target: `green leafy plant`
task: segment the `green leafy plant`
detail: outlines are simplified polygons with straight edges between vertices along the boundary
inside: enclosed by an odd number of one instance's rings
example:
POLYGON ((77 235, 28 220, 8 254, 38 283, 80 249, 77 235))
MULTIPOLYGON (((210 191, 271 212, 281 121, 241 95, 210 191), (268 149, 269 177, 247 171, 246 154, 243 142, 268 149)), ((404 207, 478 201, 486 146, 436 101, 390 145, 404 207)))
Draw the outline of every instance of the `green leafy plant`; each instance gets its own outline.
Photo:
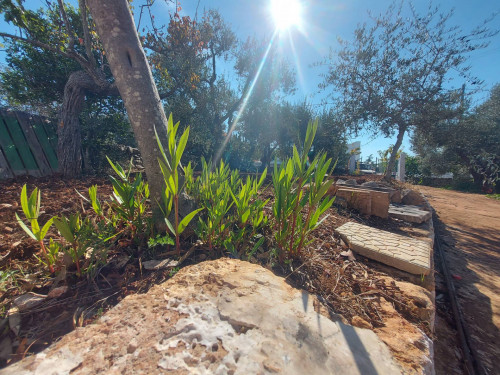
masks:
POLYGON ((177 142, 177 133, 179 126, 179 121, 174 126, 172 114, 169 115, 167 126, 167 151, 166 153, 155 129, 156 138, 162 157, 159 161, 160 166, 166 187, 162 195, 164 211, 165 221, 170 232, 175 235, 177 252, 180 256, 180 241, 179 237, 194 217, 202 208, 192 211, 179 221, 179 197, 185 185, 179 181, 179 168, 182 168, 181 163, 181 158, 187 143, 189 135, 189 125, 185 130, 177 142), (172 207, 174 208, 174 224, 169 219, 172 207))
POLYGON ((54 242, 52 238, 51 239, 50 237, 48 246, 46 246, 47 252, 45 259, 39 257, 35 255, 35 256, 41 264, 47 267, 51 265, 55 265, 59 259, 59 256, 61 248, 60 244, 58 242, 54 242))
POLYGON ((90 216, 83 217, 78 213, 74 213, 68 218, 64 216, 60 218, 54 218, 54 224, 60 233, 70 246, 61 248, 68 254, 76 265, 78 277, 85 273, 92 278, 99 266, 107 261, 108 247, 106 243, 124 231, 117 231, 112 225, 107 225, 101 221, 94 222, 90 216))
POLYGON ((148 243, 148 247, 151 248, 162 245, 162 246, 169 245, 174 245, 174 240, 168 235, 163 235, 158 234, 157 236, 153 238, 154 237, 149 238, 148 243))
MULTIPOLYGON (((140 173, 131 181, 130 175, 131 175, 132 162, 131 160, 127 172, 117 163, 116 165, 108 158, 109 163, 118 176, 118 179, 110 175, 110 177, 113 187, 113 194, 111 207, 118 215, 121 221, 125 223, 131 230, 133 239, 137 233, 143 231, 145 226, 144 215, 147 207, 146 202, 149 197, 149 189, 148 184, 143 181, 140 173)), ((102 213, 102 208, 95 195, 95 199, 91 198, 94 192, 89 189, 89 193, 94 210, 102 213)))
POLYGON ((279 249, 279 255, 280 261, 284 261, 287 253, 291 258, 300 256, 302 248, 306 245, 309 234, 320 224, 319 217, 334 203, 334 198, 328 199, 323 199, 334 180, 325 180, 325 176, 329 173, 331 160, 326 158, 326 154, 318 153, 310 163, 308 157, 318 126, 317 120, 308 124, 305 141, 300 154, 297 147, 293 146, 293 156, 284 161, 278 169, 276 161, 272 177, 275 197, 275 201, 273 205, 273 216, 275 235, 275 239, 279 249))
POLYGON ((64 215, 60 218, 54 218, 54 224, 60 233, 64 238, 70 245, 71 250, 69 253, 73 261, 76 264, 78 276, 82 275, 80 264, 80 259, 83 255, 85 251, 85 248, 79 238, 80 231, 82 227, 82 221, 81 217, 79 213, 76 213, 67 218, 64 215))
POLYGON ((97 197, 97 187, 98 186, 94 185, 88 188, 90 189, 88 190, 91 204, 95 213, 101 218, 104 218, 104 211, 101 203, 97 197))
POLYGON ((227 236, 231 225, 228 213, 232 205, 230 181, 230 171, 228 166, 221 160, 219 167, 212 171, 212 163, 202 158, 202 170, 201 174, 196 180, 194 184, 195 188, 193 194, 201 206, 206 210, 205 215, 199 217, 199 223, 196 231, 201 240, 208 243, 210 251, 216 247, 222 245, 224 237, 227 236))
POLYGON ((41 194, 37 187, 35 188, 28 199, 27 194, 27 187, 24 185, 21 192, 21 205, 25 216, 30 222, 31 229, 24 223, 16 213, 17 222, 28 235, 39 243, 47 265, 52 274, 54 271, 54 263, 44 243, 44 239, 53 222, 54 218, 50 218, 41 229, 38 220, 40 213, 40 208, 41 194))
POLYGON ((229 190, 231 194, 235 208, 234 213, 235 228, 224 242, 224 246, 237 258, 241 258, 245 250, 248 258, 250 258, 264 242, 265 238, 261 236, 250 250, 250 243, 262 228, 268 225, 268 219, 263 209, 269 200, 263 201, 258 198, 258 193, 267 175, 267 167, 259 179, 248 176, 245 183, 240 182, 240 186, 236 194, 229 190))

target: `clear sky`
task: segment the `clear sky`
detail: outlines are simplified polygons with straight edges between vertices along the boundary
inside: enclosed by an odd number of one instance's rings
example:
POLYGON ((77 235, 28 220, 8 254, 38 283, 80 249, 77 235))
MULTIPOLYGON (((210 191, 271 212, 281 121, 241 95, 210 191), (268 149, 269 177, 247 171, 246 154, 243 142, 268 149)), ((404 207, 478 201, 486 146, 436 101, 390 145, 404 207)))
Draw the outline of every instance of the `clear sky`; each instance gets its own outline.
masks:
MULTIPOLYGON (((325 67, 311 67, 311 64, 321 61, 329 52, 332 47, 334 51, 338 47, 337 38, 350 39, 357 25, 369 20, 368 12, 377 15, 384 12, 393 0, 302 0, 303 15, 302 26, 298 29, 293 29, 281 39, 282 50, 294 65, 297 73, 297 93, 290 100, 294 102, 301 102, 306 98, 312 105, 319 105, 325 97, 326 92, 318 93, 318 85, 322 80, 321 73, 325 72, 325 67)), ((273 35, 275 25, 270 13, 270 0, 184 0, 178 4, 183 8, 182 13, 194 18, 198 9, 198 18, 202 15, 204 9, 216 8, 241 40, 251 36, 261 37, 273 35)), ((444 12, 454 9, 454 15, 451 20, 451 24, 460 26, 464 31, 469 31, 495 12, 500 12, 500 0, 442 0, 432 2, 444 12)), ((500 35, 497 35, 488 47, 471 55, 469 61, 474 75, 485 82, 484 90, 475 96, 476 103, 480 103, 487 97, 489 89, 496 83, 500 83, 500 35)), ((365 135, 351 140, 361 140, 362 156, 377 155, 377 151, 386 148, 396 140, 379 137, 374 139, 365 135)), ((174 10, 175 2, 156 0, 152 9, 157 21, 167 23, 169 11, 174 10)), ((413 0, 416 9, 423 12, 427 9, 428 0, 413 0)), ((44 0, 28 0, 25 5, 30 8, 43 7, 44 0)), ((500 29, 500 14, 490 24, 490 29, 500 29)), ((134 1, 137 16, 139 5, 144 4, 145 1, 134 1)), ((410 146, 406 139, 403 145, 405 151, 410 151, 410 146)), ((4 23, 2 18, 0 26, 3 30, 7 31, 4 23)), ((462 82, 457 79, 453 86, 461 86, 462 82)), ((0 54, 0 62, 4 59, 0 54)))

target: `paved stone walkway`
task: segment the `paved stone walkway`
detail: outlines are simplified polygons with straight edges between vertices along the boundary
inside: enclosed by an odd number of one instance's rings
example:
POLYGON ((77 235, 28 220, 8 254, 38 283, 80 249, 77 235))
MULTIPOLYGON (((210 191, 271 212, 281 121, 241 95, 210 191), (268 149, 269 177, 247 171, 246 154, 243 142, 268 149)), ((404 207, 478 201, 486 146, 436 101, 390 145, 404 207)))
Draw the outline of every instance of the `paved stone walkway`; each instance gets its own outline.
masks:
POLYGON ((366 257, 410 273, 420 275, 425 275, 429 274, 431 265, 430 266, 431 247, 427 242, 391 233, 353 222, 348 222, 335 230, 349 246, 354 251, 366 257))
POLYGON ((423 210, 420 206, 406 205, 399 205, 391 204, 388 211, 389 217, 400 219, 408 222, 415 223, 421 223, 429 220, 432 216, 431 212, 423 210))

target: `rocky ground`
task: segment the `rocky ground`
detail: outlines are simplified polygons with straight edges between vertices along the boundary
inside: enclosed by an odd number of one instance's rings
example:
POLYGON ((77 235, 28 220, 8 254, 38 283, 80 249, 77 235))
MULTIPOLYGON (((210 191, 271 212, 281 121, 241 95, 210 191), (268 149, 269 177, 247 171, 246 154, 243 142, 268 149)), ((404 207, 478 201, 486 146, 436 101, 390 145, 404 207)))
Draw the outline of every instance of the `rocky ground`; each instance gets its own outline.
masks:
MULTIPOLYGON (((103 197, 111 192, 111 186, 103 179, 74 180, 68 181, 55 178, 40 180, 28 179, 0 184, 0 268, 2 275, 1 314, 0 318, 2 350, 6 353, 1 363, 5 365, 41 350, 63 335, 77 327, 86 325, 128 295, 146 293, 151 286, 169 279, 174 273, 171 269, 146 271, 141 264, 151 258, 151 254, 145 254, 143 259, 132 259, 124 263, 120 261, 127 249, 120 243, 113 244, 110 253, 110 264, 102 269, 94 280, 79 279, 72 273, 64 280, 57 280, 42 271, 33 255, 38 251, 36 244, 28 238, 17 224, 14 213, 20 212, 19 195, 22 185, 28 181, 30 191, 36 185, 42 190, 42 209, 46 217, 90 208, 76 195, 75 190, 84 191, 92 184, 97 184, 103 197), (7 316, 12 300, 30 291, 48 297, 37 307, 23 310, 18 321, 13 327, 7 316), (52 292, 57 285, 61 294, 52 292)), ((292 270, 270 265, 264 256, 253 259, 282 276, 294 286, 315 293, 330 313, 355 326, 374 330, 389 347, 395 357, 408 373, 421 373, 427 371, 429 364, 430 343, 425 337, 432 337, 429 313, 433 309, 431 296, 425 289, 406 282, 405 277, 360 256, 353 256, 334 233, 334 229, 348 221, 354 221, 397 233, 418 233, 418 226, 396 220, 361 216, 354 211, 340 208, 330 209, 329 216, 315 233, 314 241, 308 246, 304 262, 293 264, 292 270)), ((205 249, 199 248, 184 264, 188 265, 215 257, 205 249)), ((185 249, 192 245, 186 242, 185 249)), ((360 178, 358 182, 364 182, 365 178, 360 178)))

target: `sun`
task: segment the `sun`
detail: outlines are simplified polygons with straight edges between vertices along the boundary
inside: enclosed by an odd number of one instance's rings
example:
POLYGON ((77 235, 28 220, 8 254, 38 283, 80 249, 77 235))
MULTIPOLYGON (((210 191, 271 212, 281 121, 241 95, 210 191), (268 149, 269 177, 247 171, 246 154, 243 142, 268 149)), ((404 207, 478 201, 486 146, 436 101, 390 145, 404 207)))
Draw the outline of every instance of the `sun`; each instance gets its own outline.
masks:
POLYGON ((288 29, 292 27, 300 27, 302 15, 302 8, 301 4, 299 0, 271 0, 271 13, 274 19, 277 29, 281 31, 288 29))

